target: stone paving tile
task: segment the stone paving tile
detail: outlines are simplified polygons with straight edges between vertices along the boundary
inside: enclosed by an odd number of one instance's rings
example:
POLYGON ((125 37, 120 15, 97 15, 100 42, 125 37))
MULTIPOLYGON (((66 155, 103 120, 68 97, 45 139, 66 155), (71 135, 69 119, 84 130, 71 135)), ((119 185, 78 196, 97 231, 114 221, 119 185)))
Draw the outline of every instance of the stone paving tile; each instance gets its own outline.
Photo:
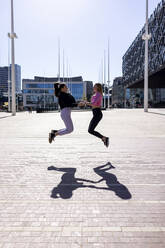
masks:
MULTIPOLYGON (((110 136, 110 148, 106 149, 101 142, 87 133, 87 127, 91 117, 91 112, 73 112, 72 114, 75 125, 75 132, 70 135, 56 139, 52 145, 48 144, 47 135, 50 129, 63 126, 58 113, 36 114, 21 113, 14 117, 9 117, 5 114, 0 113, 0 144, 1 148, 0 157, 0 247, 7 248, 41 248, 89 248, 93 247, 104 248, 165 248, 165 242, 165 148, 165 128, 163 115, 146 114, 141 110, 113 110, 104 112, 104 117, 97 129, 110 136), (51 198, 51 191, 58 186, 64 172, 57 170, 46 170, 50 165, 59 168, 75 168, 76 170, 75 177, 96 182, 83 182, 84 187, 76 182, 62 184, 65 188, 76 187, 68 199, 56 198, 51 198), (93 169, 104 164, 111 162, 115 169, 107 171, 111 181, 116 180, 115 187, 116 193, 112 190, 115 184, 109 183, 109 189, 105 181, 97 183, 101 178, 93 169), (131 195, 132 199, 123 199, 117 193, 119 183, 125 186, 124 191, 129 196, 128 191, 131 195)), ((165 109, 154 110, 165 114, 165 109)), ((73 176, 73 169, 68 174, 73 176)))

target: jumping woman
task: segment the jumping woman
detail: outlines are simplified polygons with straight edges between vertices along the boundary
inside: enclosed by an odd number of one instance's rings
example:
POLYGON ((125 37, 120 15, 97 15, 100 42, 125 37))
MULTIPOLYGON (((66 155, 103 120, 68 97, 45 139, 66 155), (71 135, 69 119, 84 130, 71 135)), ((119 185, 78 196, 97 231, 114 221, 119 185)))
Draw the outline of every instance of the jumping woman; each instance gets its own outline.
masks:
POLYGON ((60 136, 68 134, 72 132, 73 132, 74 126, 73 128, 73 123, 71 117, 71 109, 72 107, 81 106, 81 103, 78 105, 75 100, 75 99, 72 95, 68 93, 68 89, 65 83, 57 83, 54 85, 55 91, 55 95, 58 99, 61 111, 61 117, 66 127, 65 129, 57 130, 52 130, 50 134, 49 132, 49 143, 53 143, 52 142, 56 136, 60 135, 60 136))
POLYGON ((93 117, 89 125, 88 132, 93 135, 101 139, 106 147, 110 146, 109 145, 109 138, 104 136, 95 130, 96 127, 102 118, 103 116, 101 109, 102 100, 103 98, 103 94, 102 85, 100 83, 96 83, 94 86, 93 90, 94 94, 92 97, 91 102, 86 102, 86 106, 87 105, 92 107, 93 115, 93 117))

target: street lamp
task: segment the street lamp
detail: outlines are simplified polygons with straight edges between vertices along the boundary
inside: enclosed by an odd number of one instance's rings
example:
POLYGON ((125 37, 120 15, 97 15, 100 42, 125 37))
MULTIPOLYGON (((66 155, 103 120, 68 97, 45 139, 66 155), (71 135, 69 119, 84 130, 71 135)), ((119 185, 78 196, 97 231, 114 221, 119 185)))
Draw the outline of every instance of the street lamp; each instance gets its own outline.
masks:
POLYGON ((110 90, 110 57, 109 44, 109 38, 108 40, 108 82, 107 80, 108 84, 108 110, 110 107, 110 98, 109 100, 110 96, 109 92, 110 90))
POLYGON ((104 108, 106 108, 106 52, 104 49, 104 89, 103 87, 104 95, 103 102, 104 104, 104 108))
POLYGON ((15 87, 15 58, 14 43, 14 39, 18 37, 17 36, 15 32, 14 34, 14 15, 13 4, 13 0, 11 0, 11 33, 8 33, 8 37, 11 39, 11 47, 12 63, 12 70, 11 75, 12 73, 11 77, 12 85, 12 115, 15 116, 16 114, 16 104, 15 87))
POLYGON ((148 112, 148 42, 151 37, 151 34, 149 34, 148 25, 148 0, 146 0, 146 20, 145 29, 145 33, 142 37, 143 40, 145 40, 145 60, 144 77, 144 112, 148 112))
POLYGON ((65 80, 65 57, 64 48, 63 51, 63 83, 65 80))
POLYGON ((11 71, 10 66, 10 41, 8 38, 8 112, 12 111, 11 110, 10 102, 10 98, 11 92, 10 94, 11 82, 11 73, 10 69, 11 71))
POLYGON ((60 43, 60 38, 58 38, 58 82, 62 81, 60 79, 61 74, 60 76, 60 70, 61 64, 60 66, 61 60, 61 56, 60 58, 61 53, 60 52, 61 48, 60 43))
MULTIPOLYGON (((102 87, 103 89, 104 80, 104 63, 102 58, 101 63, 101 81, 102 87)), ((104 97, 103 95, 102 106, 104 109, 104 97)), ((104 91, 105 90, 103 90, 103 91, 104 91)))

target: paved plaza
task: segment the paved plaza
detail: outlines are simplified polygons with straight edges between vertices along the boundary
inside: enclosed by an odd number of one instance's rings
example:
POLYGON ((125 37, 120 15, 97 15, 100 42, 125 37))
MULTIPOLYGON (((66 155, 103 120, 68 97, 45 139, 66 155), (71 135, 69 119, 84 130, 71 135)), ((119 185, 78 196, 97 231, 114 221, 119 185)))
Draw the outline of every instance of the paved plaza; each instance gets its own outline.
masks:
POLYGON ((72 134, 58 138, 50 145, 48 141, 48 132, 52 129, 58 129, 63 127, 59 113, 45 113, 39 114, 19 113, 14 118, 6 113, 0 113, 0 248, 136 248, 165 248, 165 109, 151 109, 148 113, 144 113, 142 109, 123 110, 117 109, 103 112, 104 117, 97 129, 102 133, 110 137, 110 146, 107 150, 100 140, 88 134, 88 124, 92 115, 91 111, 82 112, 76 111, 72 113, 75 129, 72 134))

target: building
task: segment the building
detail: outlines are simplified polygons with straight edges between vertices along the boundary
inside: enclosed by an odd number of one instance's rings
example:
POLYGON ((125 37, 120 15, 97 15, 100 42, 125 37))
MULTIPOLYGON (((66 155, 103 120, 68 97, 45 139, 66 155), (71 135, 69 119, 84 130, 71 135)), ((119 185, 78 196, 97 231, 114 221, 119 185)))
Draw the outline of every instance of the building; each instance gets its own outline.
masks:
POLYGON ((0 96, 2 97, 5 95, 3 94, 8 92, 8 67, 6 66, 4 67, 0 67, 0 96))
MULTIPOLYGON (((54 77, 56 78, 41 77, 35 76, 34 79, 24 79, 22 80, 23 92, 23 104, 24 108, 27 108, 32 107, 33 109, 44 108, 49 109, 53 109, 57 108, 57 99, 54 94, 54 84, 59 81, 59 78, 54 77)), ((92 94, 91 89, 93 85, 93 83, 88 81, 83 81, 82 77, 80 76, 81 77, 64 78, 60 78, 60 81, 66 83, 68 87, 70 92, 74 97, 76 101, 80 101, 87 98, 92 94)))
MULTIPOLYGON (((11 64, 10 67, 6 66, 2 67, 0 67, 0 96, 6 96, 8 93, 8 77, 10 82, 10 88, 11 86, 11 64)), ((15 82, 16 88, 15 86, 16 93, 20 93, 21 91, 21 66, 16 64, 15 65, 15 82)))
POLYGON ((112 106, 115 107, 122 107, 124 106, 125 96, 125 91, 123 81, 123 77, 119 77, 115 78, 113 82, 112 95, 112 106))
POLYGON ((91 81, 86 81, 83 83, 86 83, 86 100, 89 101, 91 100, 91 97, 93 93, 93 82, 91 81))
MULTIPOLYGON (((165 0, 162 0, 158 5, 154 12, 149 19, 149 33, 151 33, 151 38, 149 41, 149 102, 151 106, 157 106, 163 104, 165 105, 165 0)), ((145 25, 135 39, 123 57, 123 63, 122 67, 123 73, 123 82, 124 86, 130 89, 131 95, 135 96, 141 94, 141 101, 142 106, 144 101, 143 97, 144 93, 143 94, 144 84, 144 61, 145 45, 145 41, 141 38, 145 32, 145 25)))
MULTIPOLYGON (((21 93, 22 88, 21 85, 21 66, 16 64, 15 65, 15 77, 16 89, 16 93, 21 93)), ((10 67, 10 76, 11 74, 11 65, 10 67)))

